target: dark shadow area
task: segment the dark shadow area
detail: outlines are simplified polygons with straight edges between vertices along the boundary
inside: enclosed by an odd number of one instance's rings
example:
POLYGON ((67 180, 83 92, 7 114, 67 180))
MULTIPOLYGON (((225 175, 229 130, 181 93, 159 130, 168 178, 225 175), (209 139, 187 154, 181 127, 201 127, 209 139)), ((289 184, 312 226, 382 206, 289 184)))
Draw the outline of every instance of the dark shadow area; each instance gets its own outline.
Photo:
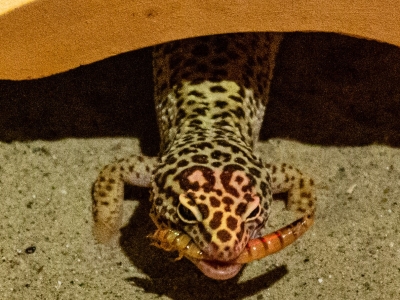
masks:
POLYGON ((297 140, 305 143, 327 145, 344 145, 357 146, 377 143, 400 147, 400 48, 391 45, 334 34, 319 33, 297 34, 287 34, 282 44, 272 87, 271 96, 261 134, 261 139, 276 137, 297 140))
POLYGON ((177 256, 176 252, 170 253, 150 245, 150 241, 146 236, 155 230, 155 226, 149 218, 150 204, 148 200, 148 189, 133 187, 127 187, 125 192, 128 199, 133 195, 140 198, 140 204, 131 218, 129 224, 121 230, 120 244, 124 252, 134 265, 148 275, 150 279, 130 277, 125 280, 131 284, 142 288, 148 293, 153 293, 159 295, 165 295, 175 300, 194 299, 202 300, 215 299, 241 299, 255 294, 271 286, 286 275, 288 271, 286 266, 280 266, 273 269, 268 272, 243 283, 238 283, 239 276, 226 281, 216 281, 208 278, 201 273, 192 263, 185 259, 178 261, 173 261, 177 256))
POLYGON ((15 140, 54 140, 71 137, 78 138, 111 137, 123 136, 128 137, 136 137, 140 139, 143 152, 148 155, 154 155, 158 154, 159 138, 153 100, 152 59, 150 47, 136 51, 119 55, 63 73, 40 79, 20 81, 0 80, 0 140, 8 142, 15 140))
MULTIPOLYGON (((288 138, 306 143, 326 145, 351 145, 356 146, 374 143, 380 143, 398 147, 400 142, 400 48, 391 45, 333 34, 321 33, 293 33, 287 35, 282 45, 272 86, 271 97, 261 135, 262 140, 274 137, 288 138)), ((52 140, 70 137, 83 138, 124 136, 139 138, 144 154, 155 155, 158 150, 159 140, 153 102, 153 91, 151 57, 151 49, 147 48, 119 55, 57 75, 35 80, 19 81, 0 81, 0 140, 8 142, 14 140, 52 140)))

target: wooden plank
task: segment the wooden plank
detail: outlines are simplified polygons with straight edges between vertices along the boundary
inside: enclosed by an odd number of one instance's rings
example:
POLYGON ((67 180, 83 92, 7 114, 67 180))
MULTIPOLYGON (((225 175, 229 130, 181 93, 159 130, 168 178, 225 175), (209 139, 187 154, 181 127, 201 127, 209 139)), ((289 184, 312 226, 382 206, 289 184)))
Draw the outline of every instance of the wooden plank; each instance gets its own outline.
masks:
POLYGON ((218 0, 187 1, 177 0, 152 1, 148 0, 127 1, 123 0, 104 1, 88 0, 72 0, 68 1, 50 0, 37 0, 0 16, 0 79, 22 79, 37 78, 57 73, 128 51, 171 40, 196 36, 230 32, 259 31, 314 31, 335 32, 382 41, 400 46, 400 1, 384 0, 380 1, 356 0, 351 1, 289 0, 276 1, 255 0, 251 1, 233 0, 226 1, 218 0))

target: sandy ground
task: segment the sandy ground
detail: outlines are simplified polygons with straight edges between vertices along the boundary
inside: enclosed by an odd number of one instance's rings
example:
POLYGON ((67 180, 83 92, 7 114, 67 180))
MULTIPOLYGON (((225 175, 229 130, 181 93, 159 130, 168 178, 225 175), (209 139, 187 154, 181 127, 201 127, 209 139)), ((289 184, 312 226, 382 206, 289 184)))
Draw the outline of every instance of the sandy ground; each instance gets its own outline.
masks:
MULTIPOLYGON (((279 253, 248 265, 238 278, 222 282, 216 282, 206 278, 186 260, 173 262, 174 256, 150 246, 145 236, 154 228, 148 218, 148 191, 144 189, 129 189, 126 204, 126 224, 121 231, 120 247, 112 249, 96 244, 91 235, 91 187, 101 167, 114 159, 141 152, 151 156, 157 154, 158 136, 151 99, 151 69, 148 49, 125 54, 44 79, 18 82, 0 81, 0 193, 2 201, 0 216, 0 299, 295 299, 396 299, 400 292, 400 49, 391 46, 328 34, 291 34, 283 43, 272 91, 271 100, 258 149, 265 161, 292 163, 314 177, 318 187, 318 207, 315 226, 296 243, 279 253)), ((291 216, 282 211, 283 205, 277 202, 269 223, 271 230, 287 222, 291 216)))

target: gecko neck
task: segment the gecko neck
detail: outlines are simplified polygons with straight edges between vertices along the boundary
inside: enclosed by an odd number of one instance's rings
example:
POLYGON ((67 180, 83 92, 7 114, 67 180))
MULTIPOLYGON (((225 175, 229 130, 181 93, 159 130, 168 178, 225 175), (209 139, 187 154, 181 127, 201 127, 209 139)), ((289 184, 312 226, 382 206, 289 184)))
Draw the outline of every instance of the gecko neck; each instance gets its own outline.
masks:
POLYGON ((168 151, 171 147, 184 146, 192 141, 203 142, 205 141, 222 143, 224 141, 228 141, 240 147, 251 151, 258 136, 264 112, 264 107, 260 101, 255 101, 251 90, 245 89, 234 82, 228 81, 221 82, 217 84, 206 81, 199 84, 194 84, 190 82, 185 82, 168 94, 167 100, 163 104, 168 114, 161 123, 168 123, 168 126, 159 126, 162 130, 161 138, 164 146, 162 152, 168 151))

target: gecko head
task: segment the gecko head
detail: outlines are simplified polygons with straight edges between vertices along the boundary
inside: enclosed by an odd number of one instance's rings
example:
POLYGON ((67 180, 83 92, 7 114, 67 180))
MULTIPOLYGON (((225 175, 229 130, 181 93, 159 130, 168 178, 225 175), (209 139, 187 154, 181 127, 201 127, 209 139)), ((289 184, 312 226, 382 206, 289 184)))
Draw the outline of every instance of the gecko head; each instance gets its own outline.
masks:
POLYGON ((173 160, 165 159, 155 171, 152 183, 152 213, 159 228, 170 228, 186 234, 207 259, 192 258, 182 253, 189 259, 208 277, 221 280, 232 278, 240 271, 243 265, 233 262, 244 250, 250 238, 259 237, 259 232, 267 220, 271 198, 269 175, 258 160, 254 162, 247 156, 239 160, 239 154, 234 154, 238 157, 225 161, 225 155, 214 158, 211 152, 209 163, 199 164, 194 164, 185 157, 173 160))
POLYGON ((224 280, 234 277, 242 268, 241 264, 234 263, 234 261, 244 250, 250 238, 257 236, 266 219, 266 211, 261 204, 261 197, 256 188, 254 178, 243 170, 233 166, 226 166, 221 170, 210 170, 203 168, 192 169, 186 173, 184 186, 189 188, 179 195, 179 203, 177 207, 177 214, 179 218, 178 226, 191 237, 194 242, 207 258, 201 260, 188 257, 205 275, 213 279, 224 280))

